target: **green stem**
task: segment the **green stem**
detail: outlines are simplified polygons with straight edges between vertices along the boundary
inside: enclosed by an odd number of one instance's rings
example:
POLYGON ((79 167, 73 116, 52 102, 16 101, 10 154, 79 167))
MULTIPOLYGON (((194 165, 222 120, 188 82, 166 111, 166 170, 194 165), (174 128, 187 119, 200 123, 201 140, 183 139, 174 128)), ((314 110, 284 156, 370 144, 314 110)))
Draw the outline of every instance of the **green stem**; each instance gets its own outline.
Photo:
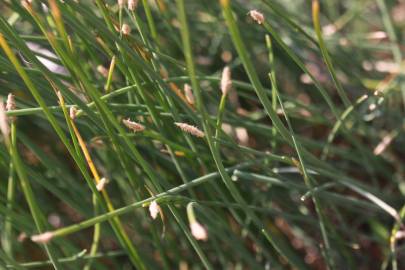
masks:
MULTIPOLYGON (((27 177, 26 171, 19 155, 17 147, 16 126, 12 125, 11 135, 12 139, 11 153, 11 157, 18 176, 20 181, 21 187, 30 210, 32 216, 34 220, 38 233, 42 233, 46 230, 45 221, 44 223, 45 218, 42 213, 38 205, 31 187, 31 185, 27 177)), ((52 264, 55 269, 61 269, 58 262, 55 254, 53 250, 48 243, 43 245, 49 258, 52 264)))
POLYGON ((318 0, 312 0, 312 8, 313 22, 319 45, 322 55, 335 85, 339 95, 343 102, 346 108, 352 105, 345 91, 336 74, 332 61, 325 44, 323 37, 322 32, 319 15, 319 9, 320 9, 318 0))
MULTIPOLYGON (((204 102, 202 96, 202 92, 199 84, 196 78, 196 74, 193 57, 187 20, 185 11, 184 0, 177 0, 178 17, 181 25, 181 33, 183 45, 183 50, 186 61, 187 69, 196 98, 197 102, 197 108, 200 112, 202 119, 206 139, 215 163, 221 177, 221 178, 235 201, 242 205, 245 213, 254 223, 257 227, 262 228, 264 227, 261 221, 252 210, 248 208, 247 203, 241 195, 237 188, 225 169, 218 149, 212 138, 212 134, 208 116, 204 106, 204 102)), ((276 249, 287 258, 295 265, 305 268, 304 264, 298 256, 291 250, 289 245, 285 245, 282 239, 274 236, 273 247, 276 249)), ((259 98, 267 104, 269 108, 268 111, 274 123, 280 129, 280 133, 284 134, 286 138, 290 138, 288 132, 285 128, 280 120, 272 109, 263 88, 261 87, 259 98)), ((229 6, 224 6, 224 13, 227 19, 233 16, 229 6)), ((254 81, 257 82, 261 86, 258 77, 254 77, 254 81)), ((232 28, 231 32, 236 29, 232 28)), ((247 57, 247 53, 243 55, 247 57)))
MULTIPOLYGON (((140 208, 144 205, 149 203, 160 198, 174 195, 188 189, 188 188, 196 186, 212 180, 218 177, 220 173, 214 172, 215 173, 210 173, 186 183, 158 194, 154 196, 114 210, 110 212, 103 214, 97 216, 73 225, 66 227, 53 231, 55 237, 60 237, 68 235, 79 231, 87 228, 101 222, 107 221, 117 216, 125 214, 134 210, 135 209, 140 208)), ((255 161, 247 162, 227 169, 228 173, 238 169, 246 168, 259 162, 263 162, 263 158, 255 161)))

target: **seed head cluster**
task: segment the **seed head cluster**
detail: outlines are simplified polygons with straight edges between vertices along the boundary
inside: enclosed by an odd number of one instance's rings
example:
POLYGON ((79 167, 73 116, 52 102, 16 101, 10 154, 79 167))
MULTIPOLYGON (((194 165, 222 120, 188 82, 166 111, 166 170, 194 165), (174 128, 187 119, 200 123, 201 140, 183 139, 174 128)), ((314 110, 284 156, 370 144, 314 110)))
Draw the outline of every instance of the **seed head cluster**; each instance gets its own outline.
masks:
POLYGON ((190 125, 186 123, 175 122, 175 125, 179 127, 179 128, 185 132, 189 133, 197 137, 203 137, 205 136, 204 132, 197 128, 197 127, 190 125))
POLYGON ((263 14, 260 12, 256 10, 250 10, 252 11, 248 11, 250 12, 248 13, 250 17, 260 25, 263 24, 265 19, 263 14))
POLYGON ((141 123, 140 125, 139 123, 129 120, 131 119, 124 119, 123 122, 124 125, 128 128, 134 131, 135 132, 140 132, 146 129, 145 128, 141 123))
POLYGON ((221 90, 224 96, 225 95, 230 91, 230 90, 232 86, 231 75, 231 71, 229 67, 225 67, 223 70, 221 80, 221 90))

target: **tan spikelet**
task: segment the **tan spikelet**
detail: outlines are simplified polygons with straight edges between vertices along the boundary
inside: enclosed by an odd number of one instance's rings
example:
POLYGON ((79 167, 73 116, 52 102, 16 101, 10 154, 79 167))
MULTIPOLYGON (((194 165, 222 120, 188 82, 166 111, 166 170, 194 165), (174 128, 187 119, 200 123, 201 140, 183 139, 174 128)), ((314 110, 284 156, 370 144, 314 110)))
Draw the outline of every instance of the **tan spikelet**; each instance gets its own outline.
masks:
POLYGON ((189 133, 197 137, 203 137, 205 136, 204 132, 197 128, 197 127, 190 125, 186 123, 175 122, 175 125, 179 127, 179 128, 185 132, 189 133))

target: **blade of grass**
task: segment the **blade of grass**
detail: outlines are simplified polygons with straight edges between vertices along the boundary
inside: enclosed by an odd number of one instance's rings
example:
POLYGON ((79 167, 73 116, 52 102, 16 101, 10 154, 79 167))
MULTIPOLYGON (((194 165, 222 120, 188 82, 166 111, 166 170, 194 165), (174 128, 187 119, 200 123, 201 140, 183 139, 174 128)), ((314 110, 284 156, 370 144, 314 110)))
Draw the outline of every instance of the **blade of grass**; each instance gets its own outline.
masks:
POLYGON ((332 63, 332 60, 329 54, 324 41, 320 21, 320 6, 318 0, 312 0, 312 12, 313 22, 319 45, 321 52, 330 74, 336 87, 337 91, 345 106, 348 107, 352 105, 344 89, 337 76, 336 72, 332 63))

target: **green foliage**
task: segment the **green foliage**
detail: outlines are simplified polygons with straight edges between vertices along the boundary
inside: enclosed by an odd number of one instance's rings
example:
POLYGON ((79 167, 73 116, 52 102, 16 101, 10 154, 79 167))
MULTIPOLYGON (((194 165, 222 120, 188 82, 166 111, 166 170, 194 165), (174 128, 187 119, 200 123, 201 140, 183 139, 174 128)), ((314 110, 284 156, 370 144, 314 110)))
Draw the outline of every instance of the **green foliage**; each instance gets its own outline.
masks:
POLYGON ((0 93, 4 103, 10 92, 15 96, 15 108, 0 108, 0 222, 1 234, 0 267, 6 269, 206 269, 402 269, 405 265, 402 239, 405 235, 402 220, 405 215, 404 196, 404 135, 405 85, 401 43, 404 33, 404 3, 384 0, 334 1, 269 0, 259 1, 226 0, 193 1, 141 0, 133 10, 112 0, 48 0, 32 1, 0 0, 0 93), (226 66, 231 69, 232 89, 223 91, 226 84, 220 76, 226 66), (184 91, 186 83, 192 92, 184 91))

